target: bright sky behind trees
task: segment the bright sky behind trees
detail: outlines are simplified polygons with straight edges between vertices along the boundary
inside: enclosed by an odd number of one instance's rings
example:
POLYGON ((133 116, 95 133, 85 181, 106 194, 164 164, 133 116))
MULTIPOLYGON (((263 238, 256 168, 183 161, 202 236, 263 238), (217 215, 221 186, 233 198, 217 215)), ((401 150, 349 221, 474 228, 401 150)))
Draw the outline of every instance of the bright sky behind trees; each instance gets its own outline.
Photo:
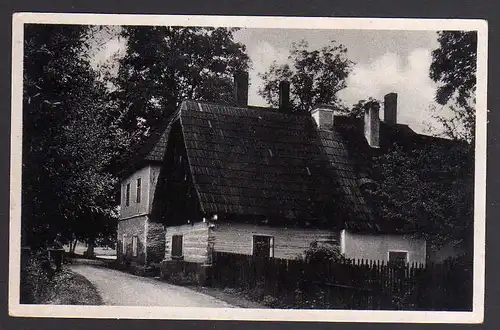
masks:
MULTIPOLYGON (((242 29, 235 33, 235 40, 245 44, 252 63, 250 74, 249 103, 253 105, 266 105, 265 101, 259 96, 257 92, 262 83, 258 75, 266 70, 274 60, 279 64, 286 63, 292 43, 305 39, 309 44, 311 49, 318 49, 334 39, 348 48, 347 57, 356 63, 347 81, 347 87, 338 94, 349 108, 358 101, 371 97, 382 100, 384 95, 390 92, 398 92, 398 121, 407 124, 419 133, 434 134, 441 132, 441 126, 433 117, 433 108, 442 112, 447 110, 434 101, 436 85, 429 77, 429 69, 431 62, 431 51, 438 47, 436 31, 337 30, 262 29, 242 29)), ((109 35, 99 45, 96 56, 97 61, 101 62, 113 57, 117 53, 123 53, 126 46, 125 42, 109 35)))

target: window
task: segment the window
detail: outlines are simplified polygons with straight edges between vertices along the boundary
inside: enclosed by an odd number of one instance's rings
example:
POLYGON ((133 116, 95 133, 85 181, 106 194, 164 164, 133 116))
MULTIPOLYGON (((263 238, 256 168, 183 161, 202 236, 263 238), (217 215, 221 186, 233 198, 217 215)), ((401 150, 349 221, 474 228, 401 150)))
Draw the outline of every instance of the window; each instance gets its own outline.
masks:
POLYGON ((172 241, 171 254, 172 258, 179 259, 183 257, 183 236, 181 235, 173 235, 172 237, 172 241))
POLYGON ((274 237, 266 235, 254 235, 253 238, 252 253, 254 256, 261 257, 269 258, 270 257, 274 257, 274 237))
POLYGON ((141 178, 138 178, 137 180, 136 197, 136 202, 139 203, 141 202, 141 178))
POLYGON ((405 265, 408 261, 408 252, 406 251, 389 251, 389 264, 398 265, 405 265))
POLYGON ((130 184, 129 182, 126 186, 126 198, 125 205, 128 206, 130 205, 130 184))
POLYGON ((126 250, 126 234, 123 234, 122 241, 122 254, 124 254, 125 255, 127 251, 126 250))
POLYGON ((137 257, 138 243, 138 236, 133 236, 132 241, 132 251, 133 257, 137 257))

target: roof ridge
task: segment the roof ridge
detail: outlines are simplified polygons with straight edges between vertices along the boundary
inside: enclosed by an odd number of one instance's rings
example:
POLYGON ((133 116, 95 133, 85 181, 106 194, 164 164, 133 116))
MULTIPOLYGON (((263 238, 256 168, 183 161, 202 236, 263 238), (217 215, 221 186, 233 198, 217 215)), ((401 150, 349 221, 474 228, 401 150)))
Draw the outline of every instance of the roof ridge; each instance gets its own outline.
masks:
POLYGON ((203 104, 215 106, 225 107, 237 109, 260 110, 275 113, 280 113, 288 115, 303 116, 310 116, 310 112, 295 111, 284 113, 281 109, 274 107, 270 107, 251 105, 242 106, 231 104, 218 103, 214 101, 197 100, 191 99, 186 99, 181 102, 183 103, 187 102, 188 103, 203 104))

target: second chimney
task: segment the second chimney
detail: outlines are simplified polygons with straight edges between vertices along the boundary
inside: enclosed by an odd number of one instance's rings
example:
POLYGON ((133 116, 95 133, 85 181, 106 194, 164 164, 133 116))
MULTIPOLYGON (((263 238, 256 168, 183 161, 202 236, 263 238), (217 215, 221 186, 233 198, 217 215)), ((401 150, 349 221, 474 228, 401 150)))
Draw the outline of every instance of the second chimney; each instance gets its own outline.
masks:
POLYGON ((395 93, 390 93, 384 96, 384 121, 388 124, 393 125, 397 124, 397 94, 395 93))
POLYGON ((284 112, 288 112, 291 110, 290 107, 290 85, 289 81, 280 81, 279 86, 279 107, 280 111, 284 112))
POLYGON ((333 130, 334 124, 334 119, 335 113, 334 109, 328 107, 322 106, 317 106, 319 107, 315 107, 311 112, 311 115, 315 121, 318 127, 318 128, 326 130, 333 130))
POLYGON ((249 77, 248 72, 244 71, 236 71, 234 74, 234 84, 236 99, 236 105, 242 107, 246 107, 248 104, 248 93, 249 77))
POLYGON ((380 106, 377 101, 371 101, 365 104, 364 127, 364 134, 367 141, 370 146, 375 148, 379 148, 379 129, 380 125, 379 112, 380 106))

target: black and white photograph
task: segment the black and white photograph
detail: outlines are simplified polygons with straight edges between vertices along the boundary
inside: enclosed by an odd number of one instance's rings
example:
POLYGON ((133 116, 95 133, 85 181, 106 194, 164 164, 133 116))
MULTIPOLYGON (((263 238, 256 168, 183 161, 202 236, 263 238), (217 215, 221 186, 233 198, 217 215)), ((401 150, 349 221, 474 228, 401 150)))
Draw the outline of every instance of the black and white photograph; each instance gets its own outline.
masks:
POLYGON ((49 14, 14 14, 9 307, 11 315, 41 317, 134 318, 390 322, 477 323, 483 320, 484 298, 487 23, 476 20, 370 19, 192 16, 49 14))

